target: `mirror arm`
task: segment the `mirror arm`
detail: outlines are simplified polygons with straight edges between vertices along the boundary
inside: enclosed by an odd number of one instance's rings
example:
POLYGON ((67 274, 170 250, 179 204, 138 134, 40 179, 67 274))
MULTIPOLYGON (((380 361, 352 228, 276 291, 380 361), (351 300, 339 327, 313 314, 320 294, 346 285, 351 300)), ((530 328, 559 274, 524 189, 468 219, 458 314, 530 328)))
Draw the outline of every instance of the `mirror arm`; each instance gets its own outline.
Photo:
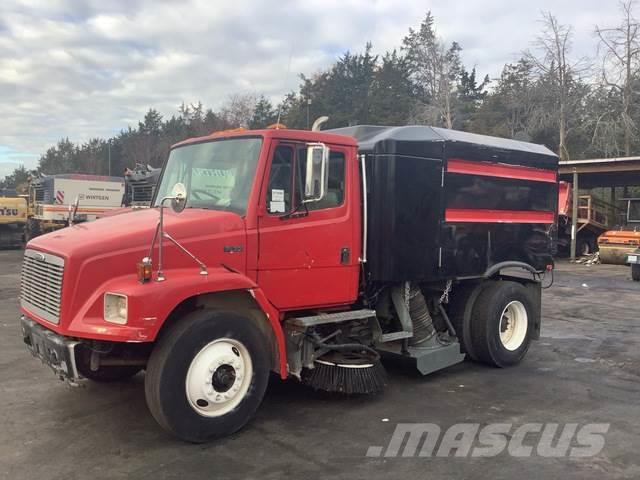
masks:
POLYGON ((171 241, 175 245, 182 251, 196 262, 200 267, 200 275, 208 275, 207 266, 171 236, 168 233, 164 232, 164 237, 171 241))
POLYGON ((208 273, 206 265, 190 252, 176 240, 166 232, 164 230, 164 203, 169 200, 170 201, 176 200, 177 197, 171 196, 162 198, 162 199, 159 205, 160 211, 160 217, 154 235, 150 249, 148 258, 152 258, 153 249, 156 239, 158 240, 159 251, 158 252, 158 269, 156 279, 159 282, 166 280, 163 271, 163 238, 167 238, 169 240, 198 264, 200 268, 200 275, 208 275, 208 273))
POLYGON ((152 258, 153 250, 154 247, 157 239, 160 227, 160 223, 158 222, 156 226, 155 232, 150 246, 149 251, 147 258, 151 259, 152 258))
MULTIPOLYGON (((164 236, 163 221, 163 217, 164 205, 165 201, 174 199, 174 197, 163 197, 160 203, 160 215, 158 225, 156 232, 159 233, 158 271, 156 280, 159 282, 164 281, 165 279, 162 269, 163 265, 163 242, 162 240, 164 236)), ((154 235, 154 242, 155 240, 157 235, 154 235)))

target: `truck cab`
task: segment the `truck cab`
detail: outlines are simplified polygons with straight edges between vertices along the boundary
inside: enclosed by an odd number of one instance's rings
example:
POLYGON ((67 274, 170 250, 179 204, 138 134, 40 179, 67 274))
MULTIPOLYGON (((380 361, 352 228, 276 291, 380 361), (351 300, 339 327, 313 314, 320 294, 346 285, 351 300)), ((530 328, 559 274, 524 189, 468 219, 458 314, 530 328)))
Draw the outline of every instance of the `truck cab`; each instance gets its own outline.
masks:
POLYGON ((21 305, 23 336, 29 350, 68 382, 120 380, 145 369, 145 392, 150 411, 161 426, 184 440, 199 442, 230 434, 243 426, 253 415, 265 393, 269 371, 301 380, 314 388, 347 393, 373 393, 385 386, 381 358, 391 356, 409 358, 423 375, 461 362, 466 356, 498 367, 517 365, 540 332, 540 284, 545 271, 553 267, 550 254, 557 209, 557 157, 543 147, 466 134, 459 136, 428 127, 370 127, 357 130, 320 132, 279 129, 225 131, 173 145, 160 176, 151 207, 75 225, 31 240, 26 248, 22 273, 21 305), (504 198, 501 206, 493 207, 487 195, 504 198), (525 273, 519 276, 504 272, 510 268, 525 273))

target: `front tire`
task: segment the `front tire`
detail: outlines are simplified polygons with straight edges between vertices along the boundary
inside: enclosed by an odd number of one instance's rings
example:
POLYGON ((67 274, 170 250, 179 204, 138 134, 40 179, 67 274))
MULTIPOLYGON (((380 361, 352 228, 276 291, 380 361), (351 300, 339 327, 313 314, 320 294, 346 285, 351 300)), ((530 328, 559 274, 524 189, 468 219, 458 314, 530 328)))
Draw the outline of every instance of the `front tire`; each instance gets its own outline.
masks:
POLYGON ((206 310, 201 310, 185 316, 164 333, 149 359, 145 381, 145 391, 148 407, 158 423, 172 434, 186 441, 200 443, 229 435, 243 427, 253 416, 263 398, 267 386, 271 362, 269 343, 253 321, 234 313, 206 310))
POLYGON ((523 359, 530 346, 533 327, 535 310, 524 286, 518 283, 510 281, 498 281, 486 288, 478 297, 474 306, 471 327, 471 334, 474 352, 477 358, 484 363, 498 367, 505 367, 517 364, 523 359))

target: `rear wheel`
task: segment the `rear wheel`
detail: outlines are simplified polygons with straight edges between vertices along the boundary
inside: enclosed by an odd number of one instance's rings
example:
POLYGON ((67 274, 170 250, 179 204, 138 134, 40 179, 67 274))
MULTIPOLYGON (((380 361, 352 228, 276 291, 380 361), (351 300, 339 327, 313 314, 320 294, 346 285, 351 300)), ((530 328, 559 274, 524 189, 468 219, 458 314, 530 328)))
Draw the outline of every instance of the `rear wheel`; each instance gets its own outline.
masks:
POLYGON ((640 281, 640 264, 632 264, 631 267, 631 275, 633 280, 636 281, 640 281))
POLYGON ((499 367, 505 367, 519 363, 529 349, 534 321, 533 314, 535 310, 524 286, 518 283, 509 281, 498 281, 484 290, 477 299, 474 307, 471 325, 471 337, 473 345, 473 350, 477 358, 484 363, 499 367))
POLYGON ((229 435, 240 429, 251 419, 261 402, 267 386, 271 362, 269 343, 253 321, 234 313, 203 310, 192 313, 180 320, 163 335, 148 361, 145 388, 147 403, 152 414, 161 426, 183 440, 198 443, 229 435))
POLYGON ((583 236, 577 239, 576 248, 576 252, 577 256, 587 256, 595 252, 596 247, 595 246, 595 239, 589 236, 583 236))

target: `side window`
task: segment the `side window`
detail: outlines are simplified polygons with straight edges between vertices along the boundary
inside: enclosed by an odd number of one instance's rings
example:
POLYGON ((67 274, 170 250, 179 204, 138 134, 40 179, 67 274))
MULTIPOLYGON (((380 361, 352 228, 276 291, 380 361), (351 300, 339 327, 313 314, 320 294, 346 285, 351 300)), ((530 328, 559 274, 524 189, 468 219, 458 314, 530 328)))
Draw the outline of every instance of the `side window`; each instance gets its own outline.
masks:
POLYGON ((289 212, 291 207, 291 197, 293 181, 293 177, 294 151, 292 147, 280 145, 275 150, 270 170, 267 197, 267 203, 266 207, 268 212, 274 214, 279 214, 289 212))
MULTIPOLYGON (((345 157, 342 152, 330 151, 328 167, 329 173, 327 190, 324 197, 320 201, 307 204, 308 210, 317 210, 337 207, 343 204, 345 193, 345 157)), ((306 173, 306 149, 299 149, 298 153, 299 163, 299 178, 304 180, 306 173)), ((300 199, 300 190, 302 183, 297 181, 296 190, 296 199, 300 199)))

